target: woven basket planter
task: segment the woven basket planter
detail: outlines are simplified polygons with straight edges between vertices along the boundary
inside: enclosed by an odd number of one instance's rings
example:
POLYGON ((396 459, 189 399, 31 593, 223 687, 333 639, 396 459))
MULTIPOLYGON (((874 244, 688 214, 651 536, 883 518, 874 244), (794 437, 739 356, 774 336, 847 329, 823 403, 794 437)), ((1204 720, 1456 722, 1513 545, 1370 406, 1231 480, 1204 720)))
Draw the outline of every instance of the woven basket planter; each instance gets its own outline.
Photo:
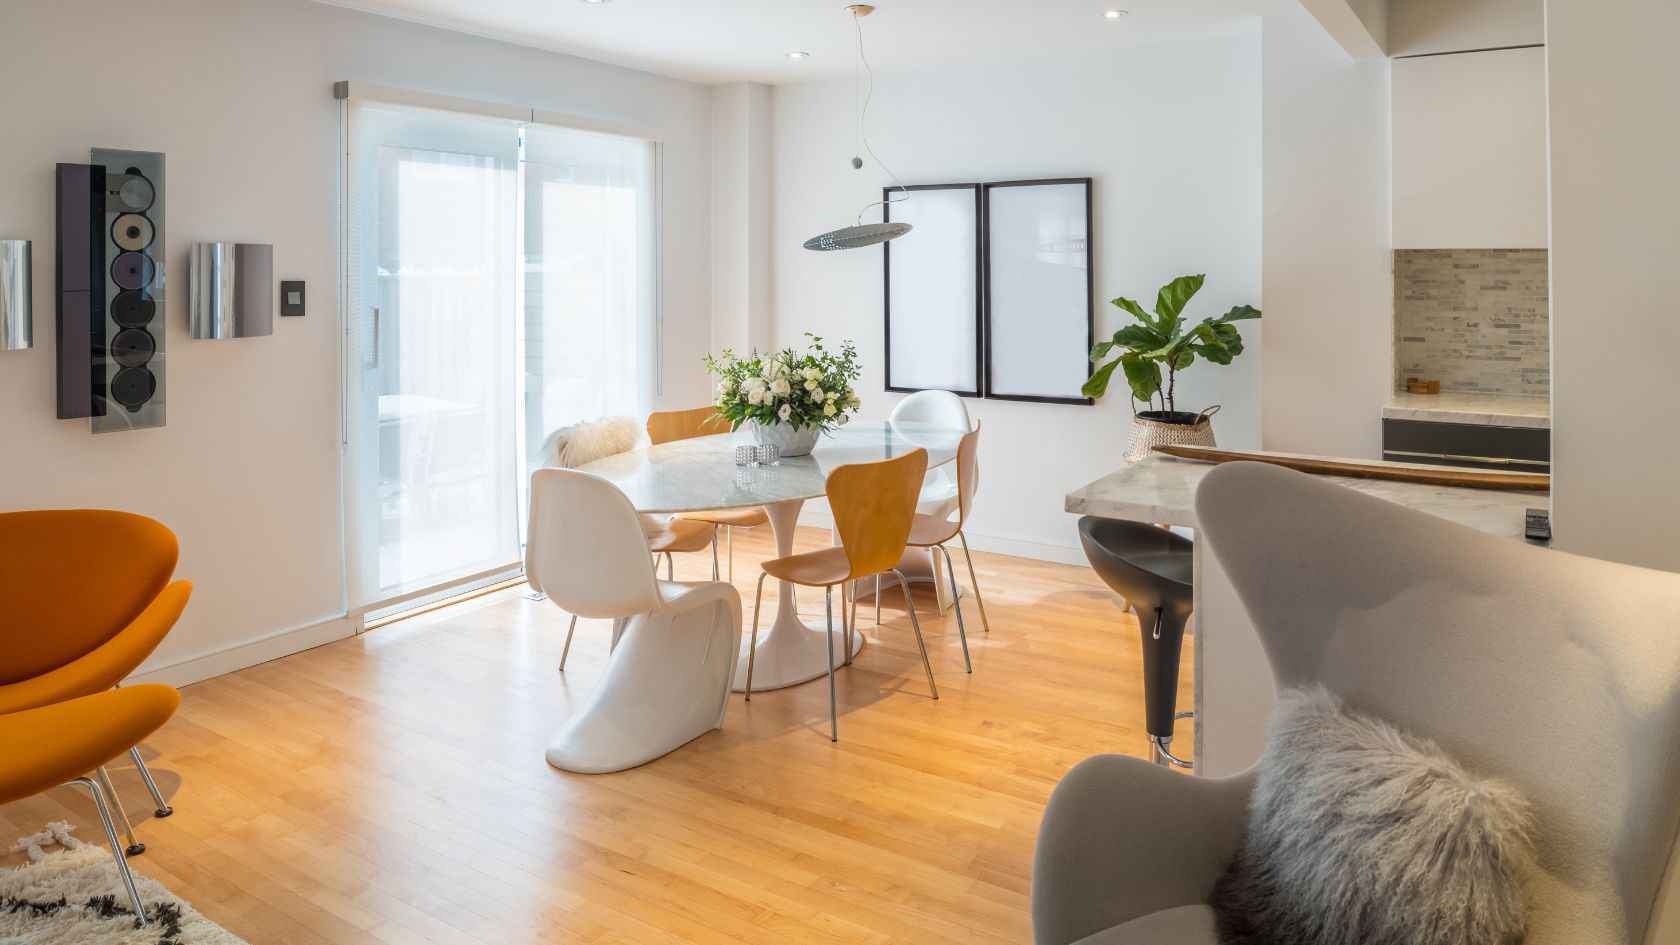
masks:
POLYGON ((1135 412, 1131 438, 1123 459, 1129 464, 1135 463, 1150 455, 1157 445, 1216 446, 1215 438, 1210 419, 1221 408, 1217 405, 1198 413, 1154 411, 1135 412))

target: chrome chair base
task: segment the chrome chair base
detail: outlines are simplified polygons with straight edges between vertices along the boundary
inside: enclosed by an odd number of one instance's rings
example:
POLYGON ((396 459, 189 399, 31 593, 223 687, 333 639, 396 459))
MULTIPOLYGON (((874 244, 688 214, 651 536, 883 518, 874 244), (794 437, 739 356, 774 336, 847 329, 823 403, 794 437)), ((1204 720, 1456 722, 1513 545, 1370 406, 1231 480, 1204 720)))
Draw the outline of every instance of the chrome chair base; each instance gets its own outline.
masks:
MULTIPOLYGON (((1182 759, 1172 754, 1170 749, 1172 737, 1161 738, 1150 734, 1149 739, 1151 751, 1150 759, 1152 763, 1166 767, 1176 767, 1184 769, 1194 769, 1194 764, 1193 760, 1182 759)), ((1174 720, 1194 718, 1194 711, 1179 711, 1174 716, 1174 720)))

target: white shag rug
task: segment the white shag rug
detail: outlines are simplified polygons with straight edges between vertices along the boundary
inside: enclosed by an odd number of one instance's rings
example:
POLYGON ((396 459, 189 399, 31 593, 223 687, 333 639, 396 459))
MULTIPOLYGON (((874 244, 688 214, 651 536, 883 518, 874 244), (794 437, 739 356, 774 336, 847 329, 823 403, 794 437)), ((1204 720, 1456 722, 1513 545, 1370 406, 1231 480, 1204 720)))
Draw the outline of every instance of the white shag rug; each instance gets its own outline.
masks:
POLYGON ((9 852, 27 851, 31 862, 15 869, 0 870, 0 945, 246 945, 244 941, 211 922, 158 883, 135 872, 133 876, 147 911, 148 927, 135 929, 132 908, 110 851, 101 845, 84 843, 70 836, 73 826, 56 821, 37 834, 20 839, 9 852), (45 850, 54 844, 62 849, 45 850))

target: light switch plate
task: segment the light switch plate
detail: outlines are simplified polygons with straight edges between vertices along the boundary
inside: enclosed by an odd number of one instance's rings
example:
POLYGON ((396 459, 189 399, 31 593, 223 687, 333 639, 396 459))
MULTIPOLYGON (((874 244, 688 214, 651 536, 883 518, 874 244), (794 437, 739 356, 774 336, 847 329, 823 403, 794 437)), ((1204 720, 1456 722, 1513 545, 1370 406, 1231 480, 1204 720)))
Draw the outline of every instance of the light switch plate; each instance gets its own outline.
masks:
POLYGON ((282 281, 280 285, 280 315, 285 316, 305 316, 305 283, 301 281, 282 281))

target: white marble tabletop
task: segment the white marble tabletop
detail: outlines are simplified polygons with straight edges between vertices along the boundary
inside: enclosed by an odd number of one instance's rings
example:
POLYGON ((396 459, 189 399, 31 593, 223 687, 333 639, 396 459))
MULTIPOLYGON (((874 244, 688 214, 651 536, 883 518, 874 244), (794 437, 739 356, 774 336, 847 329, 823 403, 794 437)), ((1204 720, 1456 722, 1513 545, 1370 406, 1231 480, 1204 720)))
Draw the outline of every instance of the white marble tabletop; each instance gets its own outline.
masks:
POLYGON ((1403 419, 1491 426, 1504 426, 1545 429, 1550 428, 1550 398, 1546 396, 1444 391, 1436 396, 1398 392, 1391 395, 1382 412, 1383 419, 1403 419))
POLYGON ((924 423, 853 423, 824 435, 810 456, 783 458, 776 466, 736 467, 733 455, 734 445, 752 442, 745 431, 678 441, 637 449, 588 464, 580 468, 609 480, 623 490, 639 513, 659 514, 755 506, 820 497, 826 493, 826 476, 837 466, 888 459, 919 447, 927 450, 930 468, 954 461, 962 430, 924 423))
MULTIPOLYGON (((1197 483, 1216 465, 1155 454, 1067 494, 1064 508, 1070 513, 1198 528, 1194 504, 1197 483)), ((1352 489, 1469 526, 1500 537, 1523 539, 1526 508, 1548 506, 1548 494, 1540 492, 1515 492, 1329 476, 1320 477, 1352 489)), ((1414 464, 1382 463, 1409 469, 1448 469, 1414 464)))

